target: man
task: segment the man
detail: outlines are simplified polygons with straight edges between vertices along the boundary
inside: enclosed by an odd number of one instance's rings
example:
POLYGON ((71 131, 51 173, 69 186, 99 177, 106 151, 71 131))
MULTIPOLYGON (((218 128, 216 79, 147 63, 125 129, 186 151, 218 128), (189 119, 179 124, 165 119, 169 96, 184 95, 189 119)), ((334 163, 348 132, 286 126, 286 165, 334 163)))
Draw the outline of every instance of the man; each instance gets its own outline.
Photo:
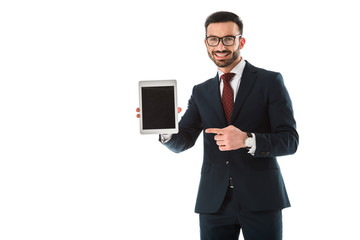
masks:
POLYGON ((282 209, 290 206, 284 183, 276 157, 296 153, 299 139, 293 114, 291 101, 280 74, 255 67, 241 57, 240 50, 245 46, 245 40, 242 36, 243 32, 243 23, 236 14, 228 12, 216 12, 208 17, 205 23, 206 36, 205 43, 209 56, 219 69, 216 77, 195 86, 186 111, 179 124, 179 133, 170 136, 160 135, 160 141, 173 152, 181 152, 193 146, 198 136, 203 130, 204 146, 204 156, 198 193, 195 210, 200 216, 200 232, 202 240, 238 240, 241 228, 246 240, 268 240, 282 239, 282 209))

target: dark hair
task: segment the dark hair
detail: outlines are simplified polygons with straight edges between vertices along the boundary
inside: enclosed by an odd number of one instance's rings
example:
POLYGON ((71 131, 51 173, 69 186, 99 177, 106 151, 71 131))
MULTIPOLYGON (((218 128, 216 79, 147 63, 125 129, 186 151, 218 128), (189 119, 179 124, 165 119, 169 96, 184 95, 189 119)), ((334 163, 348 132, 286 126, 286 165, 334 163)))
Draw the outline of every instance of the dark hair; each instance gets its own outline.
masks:
POLYGON ((207 18, 205 22, 205 32, 207 32, 207 27, 212 23, 231 22, 232 22, 236 23, 239 29, 241 35, 243 32, 243 24, 240 18, 235 14, 231 12, 221 11, 218 12, 216 12, 207 17, 207 18))

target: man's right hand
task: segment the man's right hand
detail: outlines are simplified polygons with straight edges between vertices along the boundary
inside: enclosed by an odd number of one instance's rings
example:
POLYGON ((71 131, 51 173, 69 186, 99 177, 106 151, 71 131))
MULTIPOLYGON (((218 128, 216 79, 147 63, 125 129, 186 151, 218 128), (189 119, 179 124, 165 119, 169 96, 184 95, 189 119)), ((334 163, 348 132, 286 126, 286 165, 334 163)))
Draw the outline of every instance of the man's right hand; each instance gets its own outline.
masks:
MULTIPOLYGON (((135 115, 137 116, 135 117, 140 118, 140 113, 139 115, 140 110, 139 106, 137 109, 136 107, 136 112, 137 112, 139 113, 135 115)), ((182 110, 182 108, 178 107, 177 111, 178 109, 178 113, 180 113, 182 110)))

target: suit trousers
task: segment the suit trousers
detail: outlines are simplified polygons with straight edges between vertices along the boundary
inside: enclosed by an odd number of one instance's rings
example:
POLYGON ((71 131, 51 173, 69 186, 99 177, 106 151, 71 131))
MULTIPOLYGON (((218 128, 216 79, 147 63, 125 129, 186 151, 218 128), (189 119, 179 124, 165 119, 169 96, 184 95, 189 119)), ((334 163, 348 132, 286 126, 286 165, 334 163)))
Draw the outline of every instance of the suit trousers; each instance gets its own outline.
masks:
POLYGON ((207 214, 199 214, 200 222, 200 230, 201 240, 239 240, 240 231, 242 228, 243 235, 245 240, 282 240, 282 210, 260 211, 256 212, 246 211, 242 211, 231 189, 229 188, 223 203, 221 207, 217 213, 207 214))

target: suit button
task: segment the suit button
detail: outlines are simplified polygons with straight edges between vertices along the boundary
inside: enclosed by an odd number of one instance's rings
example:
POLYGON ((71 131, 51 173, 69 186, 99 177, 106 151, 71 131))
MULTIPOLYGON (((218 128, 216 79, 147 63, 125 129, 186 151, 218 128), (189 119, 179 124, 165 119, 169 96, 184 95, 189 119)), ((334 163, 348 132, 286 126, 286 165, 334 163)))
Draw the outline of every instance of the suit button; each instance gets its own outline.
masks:
POLYGON ((234 188, 231 176, 229 179, 229 186, 232 190, 234 188))
POLYGON ((226 161, 226 165, 229 165, 229 161, 226 161))

